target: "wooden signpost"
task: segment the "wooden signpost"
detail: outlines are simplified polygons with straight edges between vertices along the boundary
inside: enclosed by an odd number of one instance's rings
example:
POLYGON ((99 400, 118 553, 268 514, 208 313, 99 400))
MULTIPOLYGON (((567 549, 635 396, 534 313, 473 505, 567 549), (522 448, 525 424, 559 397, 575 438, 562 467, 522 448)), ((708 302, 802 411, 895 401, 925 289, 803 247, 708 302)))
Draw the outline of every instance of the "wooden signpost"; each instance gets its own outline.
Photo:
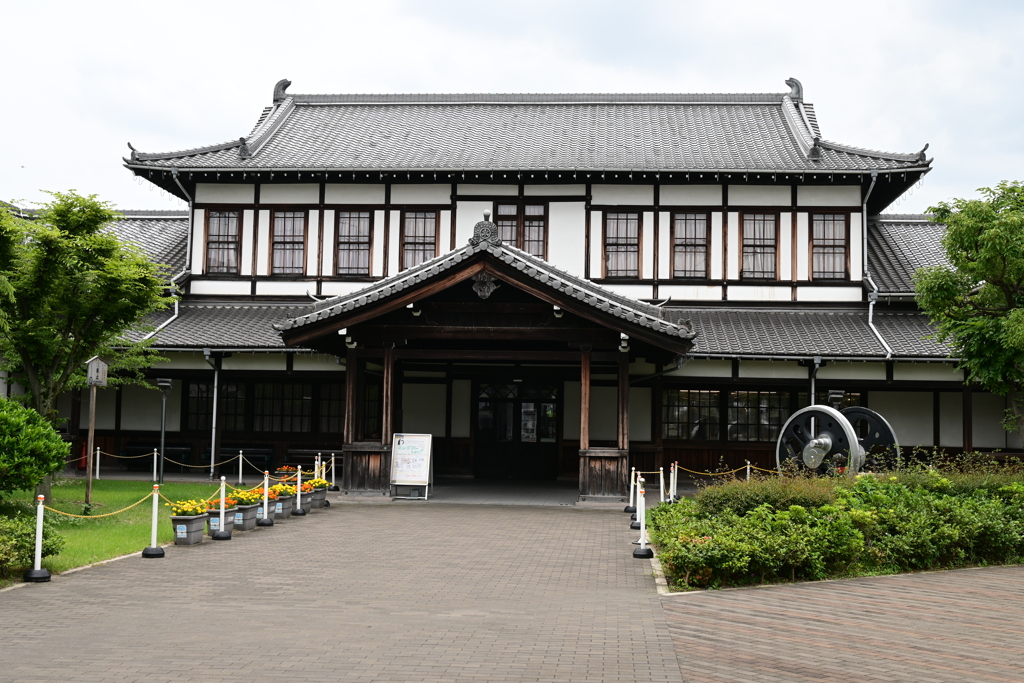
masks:
POLYGON ((87 361, 87 376, 90 389, 90 410, 86 465, 87 475, 87 483, 85 497, 85 503, 91 506, 94 438, 97 395, 97 387, 107 387, 108 365, 100 356, 95 356, 87 361))
MULTIPOLYGON (((397 498, 420 500, 427 500, 432 477, 431 460, 432 434, 414 434, 396 433, 392 440, 391 485, 397 493, 398 486, 422 487, 423 495, 393 496, 397 498)), ((415 487, 410 493, 417 493, 415 487)))

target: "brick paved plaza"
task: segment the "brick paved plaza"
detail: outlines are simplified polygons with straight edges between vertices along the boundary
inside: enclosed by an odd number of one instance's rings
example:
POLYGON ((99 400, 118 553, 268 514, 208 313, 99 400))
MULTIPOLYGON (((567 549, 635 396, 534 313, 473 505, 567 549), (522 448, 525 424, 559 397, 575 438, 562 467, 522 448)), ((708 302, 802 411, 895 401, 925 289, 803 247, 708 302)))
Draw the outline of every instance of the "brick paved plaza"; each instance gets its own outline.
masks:
POLYGON ((649 562, 632 560, 628 517, 615 509, 402 503, 338 505, 264 530, 236 534, 232 541, 168 548, 165 560, 124 559, 0 593, 4 643, 0 651, 0 681, 217 681, 242 680, 337 681, 1019 681, 1024 679, 1024 568, 1001 568, 667 596, 658 596, 649 562))

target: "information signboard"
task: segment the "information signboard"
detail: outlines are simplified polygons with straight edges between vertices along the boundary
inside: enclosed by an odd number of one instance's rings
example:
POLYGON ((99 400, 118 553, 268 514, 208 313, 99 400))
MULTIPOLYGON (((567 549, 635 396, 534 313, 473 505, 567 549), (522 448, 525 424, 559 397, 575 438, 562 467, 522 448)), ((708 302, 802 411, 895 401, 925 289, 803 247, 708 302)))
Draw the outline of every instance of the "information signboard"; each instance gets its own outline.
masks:
POLYGON ((391 485, 414 486, 429 486, 430 480, 432 434, 416 434, 396 433, 393 438, 392 446, 391 485))
POLYGON ((87 370, 88 386, 107 387, 108 365, 100 356, 95 356, 87 362, 87 370))

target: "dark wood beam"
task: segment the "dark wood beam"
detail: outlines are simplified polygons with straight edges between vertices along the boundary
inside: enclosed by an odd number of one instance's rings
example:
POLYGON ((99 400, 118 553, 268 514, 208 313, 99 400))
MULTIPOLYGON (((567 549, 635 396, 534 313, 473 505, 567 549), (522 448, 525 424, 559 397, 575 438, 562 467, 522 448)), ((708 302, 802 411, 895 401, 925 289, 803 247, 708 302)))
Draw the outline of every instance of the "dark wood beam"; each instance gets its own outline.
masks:
POLYGON ((532 327, 491 327, 434 325, 362 325, 355 329, 350 328, 349 333, 356 342, 368 344, 379 341, 422 339, 501 339, 521 341, 556 341, 580 344, 597 342, 596 337, 601 338, 605 345, 618 343, 618 333, 605 329, 532 327))
POLYGON ((390 444, 392 440, 394 419, 394 344, 386 344, 384 348, 383 371, 382 424, 382 444, 390 444))
POLYGON ((590 350, 585 350, 580 353, 581 373, 581 399, 580 450, 589 450, 589 439, 591 366, 590 368, 591 356, 590 350))
POLYGON ((617 411, 618 424, 617 433, 619 450, 628 450, 629 426, 629 359, 627 353, 620 352, 618 368, 617 411))

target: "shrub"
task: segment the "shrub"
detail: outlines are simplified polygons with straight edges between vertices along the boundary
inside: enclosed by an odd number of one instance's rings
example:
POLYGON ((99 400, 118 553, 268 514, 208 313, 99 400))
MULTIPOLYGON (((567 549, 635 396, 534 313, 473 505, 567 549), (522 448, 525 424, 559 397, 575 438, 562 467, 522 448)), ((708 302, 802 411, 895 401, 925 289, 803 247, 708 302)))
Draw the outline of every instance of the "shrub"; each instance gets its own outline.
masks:
POLYGON ((69 454, 70 444, 64 442, 51 425, 38 412, 6 399, 0 398, 0 497, 13 491, 33 488, 48 475, 62 469, 69 454))
MULTIPOLYGON (((7 576, 14 570, 26 568, 33 564, 35 548, 35 519, 27 514, 14 517, 0 517, 0 575, 7 576)), ((48 521, 44 521, 42 551, 42 557, 56 555, 63 549, 64 540, 48 521)))
POLYGON ((750 481, 734 480, 706 487, 696 498, 699 510, 705 514, 716 514, 729 510, 742 515, 766 504, 777 510, 785 510, 794 504, 807 508, 815 508, 835 502, 835 482, 827 478, 803 476, 784 477, 772 476, 763 478, 757 478, 750 481))

